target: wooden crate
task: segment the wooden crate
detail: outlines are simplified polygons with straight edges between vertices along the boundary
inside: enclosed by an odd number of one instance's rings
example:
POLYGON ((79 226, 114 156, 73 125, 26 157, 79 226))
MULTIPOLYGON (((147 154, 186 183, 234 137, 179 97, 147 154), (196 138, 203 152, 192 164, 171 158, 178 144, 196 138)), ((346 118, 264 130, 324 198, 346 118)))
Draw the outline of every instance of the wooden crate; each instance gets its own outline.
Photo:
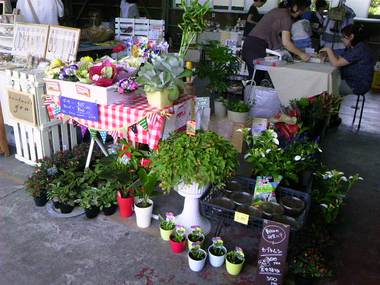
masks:
POLYGON ((115 34, 116 34, 115 38, 118 40, 124 40, 131 37, 138 36, 144 36, 151 40, 163 39, 165 34, 165 21, 163 20, 138 19, 131 18, 115 18, 115 34))

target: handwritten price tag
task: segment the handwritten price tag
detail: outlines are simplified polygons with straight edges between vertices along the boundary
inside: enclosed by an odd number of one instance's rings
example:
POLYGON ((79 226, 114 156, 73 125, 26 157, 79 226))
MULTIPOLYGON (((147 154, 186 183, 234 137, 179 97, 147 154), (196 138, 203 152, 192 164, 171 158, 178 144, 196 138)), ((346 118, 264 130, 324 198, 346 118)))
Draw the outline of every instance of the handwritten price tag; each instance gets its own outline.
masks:
POLYGON ((234 220, 236 222, 246 225, 248 225, 249 219, 249 215, 239 212, 235 211, 234 220))

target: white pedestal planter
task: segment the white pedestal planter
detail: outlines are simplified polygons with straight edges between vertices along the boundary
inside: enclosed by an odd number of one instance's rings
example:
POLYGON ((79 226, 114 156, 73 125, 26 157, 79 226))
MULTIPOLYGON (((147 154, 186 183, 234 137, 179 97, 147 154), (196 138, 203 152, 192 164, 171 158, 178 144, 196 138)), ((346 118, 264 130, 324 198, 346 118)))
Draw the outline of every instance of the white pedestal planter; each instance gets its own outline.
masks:
POLYGON ((149 203, 151 203, 151 206, 145 208, 141 208, 136 205, 140 200, 136 200, 135 202, 134 209, 136 217, 136 222, 138 227, 142 228, 146 228, 150 226, 151 222, 153 207, 153 201, 149 199, 149 203))
POLYGON ((210 251, 211 247, 212 249, 212 244, 208 249, 209 258, 210 264, 214 267, 218 267, 222 266, 225 260, 226 255, 227 251, 227 249, 223 246, 225 253, 224 255, 220 256, 213 255, 210 251))
POLYGON ((176 224, 182 225, 186 228, 187 232, 190 232, 191 226, 196 225, 200 226, 203 230, 205 236, 209 233, 211 229, 211 224, 209 220, 201 216, 199 209, 199 198, 201 197, 208 187, 208 186, 203 187, 199 187, 197 183, 187 184, 182 183, 177 186, 177 191, 181 196, 185 197, 184 205, 183 210, 181 214, 175 217, 176 224))
POLYGON ((236 123, 246 123, 247 119, 248 121, 249 113, 247 112, 242 113, 240 112, 236 112, 228 110, 228 114, 227 115, 229 120, 230 120, 236 123))
POLYGON ((200 271, 204 268, 207 257, 207 253, 205 251, 201 249, 202 252, 204 252, 204 259, 200 260, 195 260, 190 257, 190 251, 188 254, 188 260, 190 269, 195 272, 199 272, 200 271))
POLYGON ((214 102, 214 106, 215 116, 218 118, 225 118, 227 113, 227 109, 223 102, 215 100, 214 102))

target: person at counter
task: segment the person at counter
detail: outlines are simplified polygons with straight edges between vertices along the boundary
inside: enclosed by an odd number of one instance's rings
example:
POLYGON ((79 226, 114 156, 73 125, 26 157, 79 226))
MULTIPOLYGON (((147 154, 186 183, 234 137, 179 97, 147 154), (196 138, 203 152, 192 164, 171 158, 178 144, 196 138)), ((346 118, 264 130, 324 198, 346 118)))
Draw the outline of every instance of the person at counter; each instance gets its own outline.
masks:
POLYGON ((59 18, 64 16, 64 6, 61 0, 18 0, 16 8, 20 10, 20 14, 21 14, 23 18, 23 22, 34 23, 39 24, 58 25, 59 21, 59 18))
POLYGON ((244 36, 247 36, 248 34, 254 27, 259 21, 261 18, 261 16, 258 11, 258 8, 262 7, 266 2, 266 0, 253 0, 253 3, 250 8, 247 14, 247 17, 244 32, 244 36))
POLYGON ((136 5, 137 0, 121 0, 120 9, 121 11, 120 16, 123 18, 138 18, 140 17, 138 8, 137 3, 136 5))
POLYGON ((323 58, 323 53, 327 54, 329 61, 332 66, 340 68, 341 76, 341 84, 339 89, 341 96, 352 94, 364 94, 370 90, 374 69, 375 62, 371 51, 367 44, 364 42, 365 34, 363 26, 354 24, 355 25, 349 25, 342 29, 342 41, 346 48, 344 50, 339 56, 329 46, 319 50, 323 58))
MULTIPOLYGON (((266 47, 274 51, 283 47, 300 58, 304 61, 308 61, 311 57, 301 50, 297 48, 291 39, 291 30, 293 22, 293 19, 297 19, 304 11, 307 8, 308 4, 307 0, 288 0, 284 6, 286 8, 277 8, 273 9, 263 17, 248 35, 245 40, 242 50, 242 56, 248 67, 249 76, 252 77, 254 69, 254 59, 266 57, 266 47)), ((264 76, 264 72, 257 71, 255 79, 256 83, 259 85, 264 76)))

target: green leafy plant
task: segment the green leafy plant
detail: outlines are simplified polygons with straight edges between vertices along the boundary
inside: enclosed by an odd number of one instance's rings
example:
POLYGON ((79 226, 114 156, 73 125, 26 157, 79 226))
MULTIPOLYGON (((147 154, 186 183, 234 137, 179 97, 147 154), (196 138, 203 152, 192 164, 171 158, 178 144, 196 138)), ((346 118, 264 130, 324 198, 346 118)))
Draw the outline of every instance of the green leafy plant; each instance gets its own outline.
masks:
POLYGON ((227 106, 229 111, 244 113, 249 112, 250 108, 250 106, 246 103, 243 101, 230 101, 227 106))
POLYGON ((195 242, 193 243, 192 244, 192 248, 190 249, 189 256, 194 260, 202 260, 206 257, 206 253, 201 249, 199 242, 195 242))
POLYGON ((176 242, 183 242, 186 238, 185 234, 186 230, 182 225, 176 225, 175 229, 172 234, 171 237, 172 240, 176 242))
POLYGON ((331 224, 335 222, 342 206, 344 203, 347 193, 358 181, 363 180, 358 174, 356 174, 347 178, 344 173, 336 170, 330 170, 325 172, 317 172, 315 175, 316 178, 315 185, 312 195, 313 200, 319 205, 321 210, 323 218, 326 224, 331 224))
POLYGON ((240 61, 238 57, 232 53, 230 49, 217 41, 210 41, 207 45, 203 45, 203 49, 205 53, 206 60, 200 62, 196 69, 196 75, 200 78, 207 78, 209 81, 208 88, 212 94, 213 93, 221 94, 226 91, 229 86, 228 79, 239 71, 240 67, 240 61))
POLYGON ((245 261, 245 257, 243 251, 240 247, 236 247, 235 250, 233 250, 227 253, 226 258, 228 261, 234 264, 240 264, 244 262, 245 261))
POLYGON ((323 278, 331 276, 331 272, 328 268, 324 259, 322 255, 317 248, 307 248, 299 253, 290 263, 290 268, 293 273, 299 276, 306 278, 323 278))
POLYGON ((204 240, 204 236, 202 228, 198 226, 191 226, 191 231, 188 236, 188 239, 192 242, 200 242, 204 240))
POLYGON ((153 60, 152 59, 152 63, 147 62, 141 67, 137 77, 137 82, 142 85, 145 92, 165 91, 169 92, 169 98, 173 101, 177 99, 180 93, 184 88, 184 83, 182 79, 183 78, 191 75, 191 71, 184 68, 184 63, 182 58, 169 55, 167 55, 163 57, 158 57, 153 60))
POLYGON ((183 10, 182 21, 179 25, 179 27, 182 31, 181 46, 180 44, 179 56, 183 58, 186 54, 189 47, 196 37, 198 33, 200 33, 204 31, 206 27, 205 16, 210 10, 209 5, 209 0, 207 0, 204 4, 200 4, 198 0, 190 0, 188 7, 186 4, 186 0, 181 0, 181 4, 180 6, 183 10))
POLYGON ((108 182, 100 186, 99 189, 100 194, 99 199, 99 205, 101 210, 105 208, 108 208, 116 204, 117 204, 116 193, 117 193, 116 188, 117 190, 115 183, 108 181, 108 182))
POLYGON ((212 240, 212 246, 210 247, 210 251, 213 255, 218 256, 222 256, 226 254, 225 248, 223 246, 223 240, 219 237, 213 237, 212 240))
POLYGON ((93 187, 88 187, 83 191, 81 193, 80 204, 82 208, 87 209, 89 209, 93 207, 99 207, 100 205, 101 196, 102 194, 99 188, 93 187))
POLYGON ((176 227, 174 215, 172 212, 167 212, 165 216, 165 220, 161 215, 159 215, 160 221, 160 227, 164 230, 172 230, 176 227))
POLYGON ((222 186, 224 182, 233 176, 238 166, 237 152, 230 142, 218 135, 212 132, 206 132, 200 131, 194 137, 182 132, 174 133, 170 139, 161 142, 158 151, 152 156, 152 167, 161 181, 160 187, 168 193, 174 187, 181 183, 190 184, 194 182, 198 183, 201 187, 209 184, 213 184, 217 187, 222 186))
POLYGON ((80 184, 80 174, 71 170, 60 170, 64 173, 54 180, 51 184, 51 190, 47 194, 49 200, 53 200, 55 198, 61 203, 73 206, 79 201, 83 185, 80 184))
POLYGON ((135 185, 129 187, 136 189, 135 190, 136 195, 142 200, 137 204, 137 205, 144 208, 150 206, 151 204, 149 201, 150 197, 151 197, 158 194, 158 190, 157 192, 156 189, 158 182, 158 178, 157 174, 152 171, 148 171, 145 169, 140 168, 138 171, 139 180, 138 181, 135 185))

